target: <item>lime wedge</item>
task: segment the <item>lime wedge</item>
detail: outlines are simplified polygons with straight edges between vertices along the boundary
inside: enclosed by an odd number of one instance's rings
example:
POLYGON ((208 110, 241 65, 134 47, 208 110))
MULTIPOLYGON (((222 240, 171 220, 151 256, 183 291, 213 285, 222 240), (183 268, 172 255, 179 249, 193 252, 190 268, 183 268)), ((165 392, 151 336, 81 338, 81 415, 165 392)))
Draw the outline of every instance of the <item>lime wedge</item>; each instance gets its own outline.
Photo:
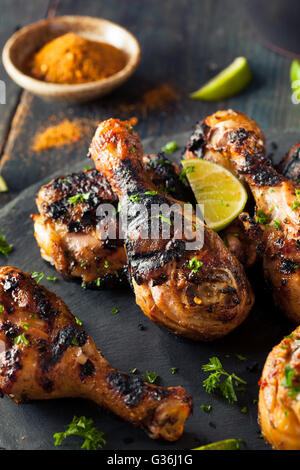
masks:
POLYGON ((8 191, 8 188, 6 183, 3 177, 0 174, 0 192, 4 192, 8 191))
POLYGON ((198 90, 189 95, 191 98, 206 101, 215 101, 227 98, 241 92, 250 82, 252 78, 252 73, 246 58, 242 57, 237 57, 231 64, 198 90))
POLYGON ((203 214, 206 224, 211 228, 218 231, 224 228, 228 225, 238 216, 245 206, 247 199, 247 193, 245 189, 238 179, 228 170, 213 162, 201 159, 187 159, 181 161, 187 177, 199 205, 203 205, 203 214))
POLYGON ((191 450, 239 450, 240 446, 243 442, 243 440, 241 439, 229 439, 217 442, 206 445, 193 449, 191 450))

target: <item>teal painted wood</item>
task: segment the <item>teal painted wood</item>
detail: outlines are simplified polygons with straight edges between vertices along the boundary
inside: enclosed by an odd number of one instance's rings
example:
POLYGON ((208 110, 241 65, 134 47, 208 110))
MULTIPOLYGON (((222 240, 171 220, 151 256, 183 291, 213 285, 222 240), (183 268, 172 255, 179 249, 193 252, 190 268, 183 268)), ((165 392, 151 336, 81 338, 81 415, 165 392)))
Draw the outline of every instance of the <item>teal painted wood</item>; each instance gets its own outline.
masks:
POLYGON ((98 121, 111 117, 127 118, 135 114, 139 119, 137 129, 142 138, 153 135, 165 135, 191 129, 196 121, 218 109, 230 107, 244 112, 256 120, 262 128, 300 129, 300 106, 292 105, 289 78, 290 59, 279 55, 266 48, 259 39, 241 2, 237 0, 138 0, 108 0, 96 1, 64 0, 59 2, 56 14, 81 14, 103 17, 121 24, 131 30, 139 39, 142 49, 142 61, 136 73, 129 82, 109 96, 95 102, 79 106, 66 106, 59 104, 44 102, 27 94, 23 95, 21 112, 5 149, 2 172, 13 194, 59 168, 63 168, 69 161, 78 161, 86 154, 90 138, 98 121), (253 84, 244 92, 223 102, 207 103, 191 100, 187 95, 241 54, 247 57, 254 72, 253 84), (50 124, 53 114, 58 122, 66 117, 84 119, 89 128, 80 142, 73 146, 67 146, 38 153, 32 152, 31 145, 33 137, 40 128, 50 124), (156 110, 143 115, 139 110, 123 111, 124 104, 137 101, 144 91, 166 81, 177 90, 179 101, 163 110, 156 110))

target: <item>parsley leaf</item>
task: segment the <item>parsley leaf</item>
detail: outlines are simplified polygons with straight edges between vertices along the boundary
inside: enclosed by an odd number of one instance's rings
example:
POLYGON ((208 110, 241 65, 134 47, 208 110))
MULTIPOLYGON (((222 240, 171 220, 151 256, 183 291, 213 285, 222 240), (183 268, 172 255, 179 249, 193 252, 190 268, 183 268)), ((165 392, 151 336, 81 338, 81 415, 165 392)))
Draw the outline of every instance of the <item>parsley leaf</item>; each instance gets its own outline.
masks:
POLYGON ((158 194, 157 191, 152 190, 148 190, 147 192, 146 190, 144 194, 147 195, 154 196, 158 194))
POLYGON ((81 447, 82 449, 91 450, 97 450, 105 445, 106 441, 102 437, 104 433, 99 431, 94 427, 92 425, 94 421, 83 416, 79 417, 74 416, 72 421, 67 427, 66 432, 56 433, 53 436, 55 440, 55 446, 60 446, 65 439, 69 436, 74 435, 79 436, 84 438, 84 441, 81 447))
POLYGON ((68 203, 74 205, 80 202, 88 201, 90 197, 90 193, 79 193, 81 194, 77 194, 68 198, 68 203))
POLYGON ((171 369, 171 373, 173 376, 176 372, 177 374, 177 371, 180 369, 177 367, 172 367, 171 369))
POLYGON ((35 279, 36 279, 37 285, 44 277, 44 273, 42 272, 37 272, 33 271, 31 275, 32 278, 35 279))
POLYGON ((255 217, 255 221, 262 225, 266 225, 269 221, 269 216, 265 214, 262 210, 257 210, 257 216, 255 217))
POLYGON ((55 282, 59 279, 58 278, 53 276, 47 276, 46 278, 48 281, 55 282))
POLYGON ((135 194, 134 194, 130 196, 129 195, 129 200, 132 202, 139 202, 141 199, 140 195, 139 194, 139 193, 135 194))
POLYGON ((146 371, 146 372, 143 376, 147 382, 151 383, 155 383, 155 382, 159 376, 159 375, 152 371, 153 372, 146 371))
POLYGON ((202 262, 195 257, 193 257, 193 258, 189 260, 188 266, 192 273, 195 274, 197 273, 199 269, 203 264, 203 262, 202 262))
POLYGON ((111 312, 111 313, 115 315, 115 314, 119 313, 119 311, 118 307, 114 307, 111 312))
POLYGON ((14 338, 14 344, 18 345, 19 344, 24 344, 26 347, 29 343, 29 342, 26 338, 24 334, 24 333, 14 338))
POLYGON ((12 251, 13 247, 13 245, 7 243, 5 235, 0 235, 0 253, 6 256, 12 251))
POLYGON ((165 217, 161 214, 158 214, 160 215, 156 215, 149 218, 151 219, 155 218, 159 218, 163 221, 161 222, 164 222, 170 225, 171 227, 172 223, 171 219, 165 217))
POLYGON ((212 409, 212 405, 206 405, 202 404, 204 405, 200 405, 200 407, 204 412, 209 413, 210 413, 212 409))
POLYGON ((206 391, 209 393, 219 390, 223 396, 227 399, 229 403, 237 402, 237 397, 234 389, 234 385, 233 381, 244 384, 248 383, 234 374, 235 373, 230 374, 224 370, 223 366, 218 357, 213 357, 209 359, 209 363, 202 366, 202 369, 207 372, 211 372, 208 378, 203 381, 203 385, 206 391), (221 376, 225 376, 227 378, 225 380, 221 381, 221 376))

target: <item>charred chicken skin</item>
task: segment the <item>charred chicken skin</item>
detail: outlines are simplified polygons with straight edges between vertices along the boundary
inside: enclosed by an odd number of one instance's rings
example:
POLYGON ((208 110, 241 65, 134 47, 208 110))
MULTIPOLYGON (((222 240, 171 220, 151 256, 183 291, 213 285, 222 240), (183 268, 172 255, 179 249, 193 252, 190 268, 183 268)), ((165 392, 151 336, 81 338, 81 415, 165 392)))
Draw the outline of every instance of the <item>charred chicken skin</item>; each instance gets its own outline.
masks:
POLYGON ((176 440, 182 435, 185 421, 191 412, 191 398, 182 387, 164 388, 149 384, 138 377, 121 372, 113 368, 105 359, 92 340, 61 299, 44 287, 36 283, 30 275, 10 266, 0 268, 0 302, 3 308, 0 318, 0 390, 18 403, 28 400, 53 399, 68 397, 78 397, 91 400, 111 411, 125 420, 144 429, 153 438, 163 438, 170 441, 176 440))
POLYGON ((259 421, 264 439, 274 448, 280 450, 300 450, 300 340, 300 326, 292 334, 282 340, 280 344, 273 348, 266 361, 263 371, 260 383, 259 402, 259 421))
MULTIPOLYGON (((118 207, 118 201, 107 180, 96 170, 94 169, 56 178, 40 189, 36 201, 39 213, 31 216, 34 222, 34 233, 43 258, 53 264, 59 273, 66 277, 82 278, 83 287, 95 288, 112 286, 126 281, 127 277, 126 265, 127 261, 123 240, 118 237, 113 239, 107 238, 97 229, 98 218, 97 209, 100 204, 114 204, 116 212, 118 207)), ((175 194, 182 200, 192 200, 191 190, 179 180, 179 169, 177 165, 169 161, 163 153, 143 157, 143 163, 149 178, 166 193, 175 194)), ((118 217, 116 223, 116 233, 118 233, 118 217)))
POLYGON ((109 119, 99 125, 90 148, 90 153, 95 162, 96 167, 108 180, 114 192, 118 195, 121 205, 121 210, 127 212, 128 227, 125 236, 125 241, 130 275, 138 305, 150 319, 178 334, 197 340, 211 340, 224 336, 240 324, 247 316, 253 304, 253 295, 242 266, 228 250, 218 235, 206 227, 193 213, 191 222, 195 227, 202 227, 204 234, 203 248, 194 250, 186 249, 186 240, 184 236, 178 237, 172 219, 157 216, 160 232, 157 238, 149 238, 142 236, 152 223, 149 211, 154 205, 171 207, 174 203, 181 204, 170 196, 161 193, 149 180, 141 164, 142 145, 138 136, 127 123, 114 119, 109 119), (137 217, 137 199, 146 209, 147 213, 137 217), (169 226, 171 233, 166 237, 162 236, 163 230, 169 226))
POLYGON ((255 122, 240 113, 230 111, 220 111, 205 119, 198 127, 198 142, 195 151, 195 144, 188 148, 186 152, 207 153, 217 162, 228 168, 246 183, 252 192, 256 205, 256 213, 254 218, 250 217, 247 213, 241 214, 240 219, 243 223, 249 238, 253 240, 263 258, 265 277, 271 282, 275 303, 294 321, 300 324, 300 293, 299 289, 300 277, 300 236, 300 202, 297 185, 276 171, 264 154, 264 142, 262 134, 255 122))

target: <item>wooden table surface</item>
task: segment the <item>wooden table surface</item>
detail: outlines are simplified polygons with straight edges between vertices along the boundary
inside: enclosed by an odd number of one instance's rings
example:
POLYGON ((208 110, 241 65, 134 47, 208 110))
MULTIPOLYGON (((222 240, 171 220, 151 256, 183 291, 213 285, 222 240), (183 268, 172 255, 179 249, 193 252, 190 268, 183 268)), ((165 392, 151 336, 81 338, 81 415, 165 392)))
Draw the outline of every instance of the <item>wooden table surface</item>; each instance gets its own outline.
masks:
POLYGON ((64 167, 68 162, 80 160, 87 152, 89 141, 98 122, 109 117, 127 118, 135 114, 139 119, 137 129, 141 137, 166 135, 191 129, 196 121, 215 110, 230 107, 244 112, 257 121, 263 129, 296 130, 300 127, 300 106, 292 105, 289 77, 290 59, 279 55, 266 48, 260 40, 240 0, 115 0, 37 0, 25 2, 21 0, 0 0, 0 46, 3 47, 4 43, 17 28, 47 16, 70 14, 86 15, 102 17, 121 24, 137 36, 142 48, 142 60, 134 76, 124 85, 112 94, 95 102, 74 106, 46 102, 23 91, 0 69, 0 79, 5 81, 7 89, 7 104, 1 104, 0 145, 1 156, 0 169, 9 187, 9 192, 0 195, 1 207, 24 188, 56 170, 64 167), (247 56, 254 73, 254 81, 246 91, 225 101, 214 103, 205 103, 191 100, 187 95, 239 55, 247 56), (82 120, 87 130, 79 143, 35 153, 31 148, 33 139, 37 132, 51 124, 59 122, 65 118, 82 120), (166 82, 176 89, 179 99, 165 109, 156 110, 143 114, 140 110, 124 111, 124 104, 129 102, 136 103, 144 91, 166 82))

